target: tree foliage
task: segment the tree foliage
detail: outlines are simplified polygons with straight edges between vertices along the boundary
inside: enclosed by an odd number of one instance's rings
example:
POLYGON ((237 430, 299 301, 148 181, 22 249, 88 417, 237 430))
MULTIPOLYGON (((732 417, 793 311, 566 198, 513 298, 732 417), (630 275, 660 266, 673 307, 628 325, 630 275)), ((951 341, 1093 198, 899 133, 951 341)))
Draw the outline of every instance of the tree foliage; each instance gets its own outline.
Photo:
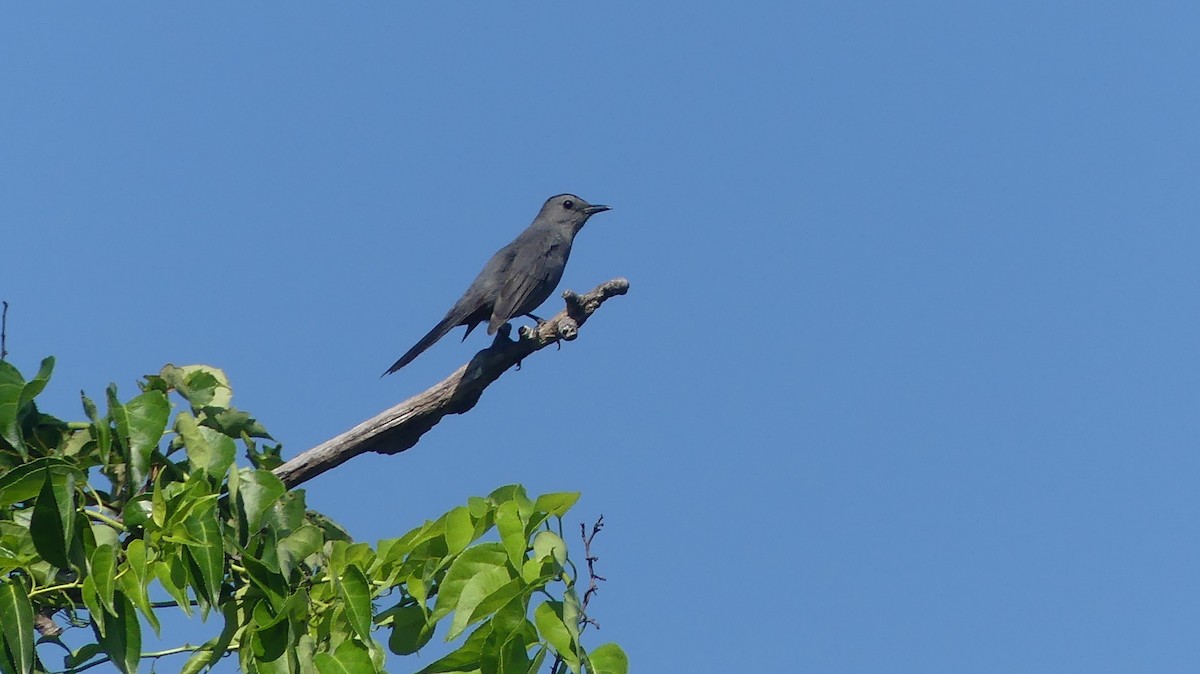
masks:
POLYGON ((439 630, 458 647, 419 671, 423 674, 465 672, 526 674, 546 669, 622 674, 628 670, 625 654, 613 643, 585 651, 580 638, 585 621, 575 588, 578 575, 561 534, 561 519, 579 495, 561 492, 530 498, 519 484, 502 487, 375 546, 354 541, 338 524, 306 507, 303 489, 288 490, 271 470, 281 464, 280 447, 255 418, 231 405, 232 392, 224 372, 208 366, 167 367, 139 383, 140 394, 122 402, 114 385, 105 390, 104 410, 85 395, 82 400, 86 420, 68 423, 40 411, 34 401, 50 380, 54 359, 48 358, 28 382, 9 364, 0 360, 0 674, 82 670, 106 660, 125 674, 137 671, 142 659, 177 653, 188 655, 181 671, 194 674, 235 652, 243 672, 353 674, 384 671, 385 647, 402 656, 418 652, 439 630), (143 630, 160 631, 159 611, 180 610, 199 619, 222 620, 221 633, 203 644, 143 654, 143 630), (59 643, 60 623, 90 630, 92 638, 66 655, 62 667, 51 666, 40 643, 59 643), (250 465, 237 465, 239 448, 250 465))

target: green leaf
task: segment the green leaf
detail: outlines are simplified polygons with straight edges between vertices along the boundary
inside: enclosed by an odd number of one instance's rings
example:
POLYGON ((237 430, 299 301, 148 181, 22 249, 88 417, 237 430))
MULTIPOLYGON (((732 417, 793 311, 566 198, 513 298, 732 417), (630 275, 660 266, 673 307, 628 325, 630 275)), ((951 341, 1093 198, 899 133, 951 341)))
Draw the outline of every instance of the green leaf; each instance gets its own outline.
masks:
POLYGON ((269 671, 287 671, 289 662, 287 654, 291 641, 290 623, 285 613, 273 614, 264 602, 260 602, 254 606, 253 613, 254 630, 252 638, 252 647, 260 666, 270 662, 269 671))
POLYGON ((204 410, 205 416, 201 423, 214 429, 232 438, 240 438, 244 433, 247 437, 272 439, 262 424, 245 412, 232 408, 217 408, 209 407, 204 410))
POLYGON ((474 528, 469 509, 464 506, 459 506, 445 514, 446 529, 445 536, 449 554, 454 555, 466 548, 474 537, 474 528))
POLYGON ((141 650, 141 637, 140 626, 133 605, 122 593, 116 593, 114 601, 117 611, 114 619, 108 619, 104 635, 95 630, 98 642, 119 670, 125 674, 136 672, 141 650))
POLYGON ((533 659, 530 665, 526 670, 526 674, 536 674, 539 672, 548 652, 546 647, 544 646, 539 648, 538 652, 533 659))
MULTIPOLYGON (((485 618, 524 594, 530 588, 518 577, 505 583, 488 594, 471 609, 468 625, 485 618)), ((466 611, 469 606, 467 595, 472 588, 468 587, 463 594, 459 610, 466 611)), ((524 613, 523 605, 519 611, 523 619, 524 613)), ((458 621, 457 613, 454 621, 458 621)))
POLYGON ((236 446, 233 439, 211 428, 199 426, 193 416, 182 411, 176 418, 176 430, 183 439, 191 471, 205 470, 210 477, 218 478, 224 475, 232 464, 236 455, 236 446))
POLYGON ((347 617, 351 626, 359 637, 365 641, 369 641, 372 612, 370 589, 367 579, 362 571, 358 566, 351 564, 344 567, 337 583, 337 589, 344 603, 347 617))
POLYGON ((187 399, 194 410, 209 407, 223 408, 228 407, 233 394, 227 377, 221 369, 205 365, 193 365, 178 367, 167 364, 160 373, 161 377, 182 396, 187 399))
POLYGON ((91 616, 93 627, 99 634, 106 634, 106 618, 108 614, 98 596, 95 585, 95 580, 91 575, 83 579, 81 587, 81 594, 84 605, 91 616))
POLYGON ((86 414, 92 425, 91 432, 97 443, 97 451, 101 462, 106 464, 109 462, 112 442, 111 429, 107 420, 100 417, 95 403, 87 396, 81 392, 82 404, 86 414))
POLYGON ((293 569, 305 559, 320 550, 324 542, 321 532, 317 527, 306 524, 293 532, 278 543, 277 548, 277 555, 281 573, 285 579, 290 577, 293 569))
POLYGON ((476 496, 468 497, 468 508, 473 519, 481 519, 486 517, 492 507, 486 499, 476 496))
POLYGON ((29 457, 23 443, 18 421, 21 397, 25 382, 18 370, 6 361, 0 361, 0 437, 9 445, 17 450, 23 460, 27 461, 29 457))
POLYGON ((184 613, 190 617, 192 613, 190 599, 186 591, 187 581, 186 561, 178 556, 165 560, 161 560, 154 563, 154 574, 168 594, 172 597, 184 613))
POLYGON ((33 608, 25 589, 18 578, 0 579, 0 629, 8 657, 18 674, 27 674, 32 671, 34 662, 33 617, 33 608))
POLYGON ((67 668, 75 668, 86 663, 98 655, 103 654, 103 649, 97 643, 89 643, 84 645, 64 658, 64 663, 67 668))
POLYGON ((616 643, 606 643, 592 650, 588 656, 590 663, 589 674, 628 674, 628 657, 616 643))
POLYGON ((68 552, 74 535, 75 509, 74 499, 75 487, 74 476, 70 473, 56 475, 50 471, 45 471, 43 484, 35 505, 30 527, 35 547, 45 559, 59 568, 69 568, 68 552))
POLYGON ((32 380, 25 384, 22 390, 19 402, 19 407, 23 407, 29 403, 39 394, 43 391, 49 380, 55 363, 55 358, 51 356, 46 358, 42 361, 38 372, 32 380))
POLYGON ((65 476, 69 474, 78 485, 87 481, 86 474, 78 469, 71 461, 57 457, 42 457, 16 467, 0 475, 0 507, 6 507, 35 498, 43 487, 46 473, 52 473, 55 480, 65 480, 65 476))
POLYGON ((107 545, 100 545, 93 551, 90 561, 90 575, 93 580, 99 601, 109 614, 115 615, 116 611, 113 602, 115 579, 115 567, 116 557, 114 548, 107 545))
POLYGON ((389 638, 388 644, 391 651, 399 655, 407 655, 415 653, 422 647, 427 644, 433 635, 435 626, 426 622, 425 613, 420 606, 411 605, 392 610, 392 632, 389 638))
POLYGON ((577 502, 580 497, 580 493, 576 492, 545 493, 537 498, 533 508, 537 511, 542 512, 561 517, 577 502))
POLYGON ((247 553, 242 553, 242 562, 248 574, 253 585, 262 591, 272 609, 277 611, 281 609, 287 597, 288 587, 286 580, 277 572, 272 570, 260 560, 247 553))
POLYGON ((580 667, 579 657, 576 651, 576 645, 571 632, 563 621, 562 613, 563 609, 562 603, 553 601, 546 601, 536 607, 534 613, 534 621, 539 633, 570 668, 573 672, 578 672, 580 667))
POLYGON ((514 567, 519 569, 524 564, 527 541, 525 534, 525 522, 520 516, 517 504, 513 501, 506 501, 497 508, 495 516, 496 526, 510 562, 514 567))
POLYGON ((122 432, 127 434, 126 439, 130 454, 130 482, 136 491, 144 482, 148 474, 152 452, 156 449, 166 428, 170 411, 170 405, 165 396, 157 391, 148 391, 134 398, 124 405, 126 427, 122 432))
POLYGON ((508 581, 508 572, 506 568, 507 554, 500 543, 488 542, 472 547, 460 554, 450 566, 440 586, 435 607, 430 621, 436 621, 454 611, 458 605, 462 594, 468 583, 478 574, 491 574, 496 577, 503 576, 503 580, 496 584, 496 588, 508 581))
POLYGON ((120 575, 121 588, 141 613, 145 616, 157 635, 160 630, 160 624, 149 601, 148 590, 150 579, 150 565, 147 559, 146 548, 144 541, 140 539, 133 539, 129 544, 126 550, 126 560, 121 566, 123 571, 120 575))
POLYGON ((253 534, 261 528, 267 514, 287 491, 281 480, 269 471, 244 468, 239 471, 238 495, 246 518, 248 533, 253 534))
POLYGON ((347 641, 338 646, 333 655, 326 653, 319 653, 313 658, 319 674, 373 674, 377 671, 366 649, 354 642, 347 641))
POLYGON ((567 547, 564 541, 555 533, 548 531, 541 531, 533 538, 533 560, 542 561, 549 557, 553 559, 560 568, 565 564, 567 557, 567 547))
POLYGON ((478 670, 482 651, 487 640, 491 633, 491 627, 489 623, 485 623, 469 636, 459 648, 422 669, 418 674, 430 674, 468 672, 478 670))
POLYGON ((208 498, 194 506, 183 524, 187 534, 195 543, 186 546, 188 552, 193 560, 200 575, 197 590, 209 604, 216 605, 225 567, 224 550, 217 513, 217 504, 215 499, 208 498))
POLYGON ((480 670, 481 674, 527 674, 531 663, 526 645, 519 635, 504 635, 493 630, 481 654, 480 670))

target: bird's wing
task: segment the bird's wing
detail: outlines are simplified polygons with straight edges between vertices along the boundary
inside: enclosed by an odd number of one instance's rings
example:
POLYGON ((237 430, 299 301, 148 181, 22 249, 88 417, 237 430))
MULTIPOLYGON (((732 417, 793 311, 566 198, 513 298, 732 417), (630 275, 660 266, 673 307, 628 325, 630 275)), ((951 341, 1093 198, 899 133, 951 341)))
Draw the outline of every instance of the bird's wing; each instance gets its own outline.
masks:
POLYGON ((569 251, 569 246, 556 237, 544 237, 536 242, 528 242, 520 248, 508 271, 508 275, 494 305, 488 328, 488 334, 493 334, 509 319, 532 311, 547 298, 557 284, 565 264, 565 251, 569 251))

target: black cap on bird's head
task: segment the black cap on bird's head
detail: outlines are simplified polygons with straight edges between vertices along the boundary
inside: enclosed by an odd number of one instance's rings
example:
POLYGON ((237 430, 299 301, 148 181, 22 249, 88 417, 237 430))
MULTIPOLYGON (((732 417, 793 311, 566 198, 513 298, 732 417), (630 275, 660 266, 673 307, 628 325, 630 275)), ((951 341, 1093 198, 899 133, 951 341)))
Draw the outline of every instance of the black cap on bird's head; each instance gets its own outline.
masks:
POLYGON ((549 198, 543 206, 539 215, 539 219, 544 218, 556 223, 572 223, 576 232, 583 226, 590 216, 611 209, 608 205, 596 205, 590 204, 581 198, 571 194, 561 194, 549 198))

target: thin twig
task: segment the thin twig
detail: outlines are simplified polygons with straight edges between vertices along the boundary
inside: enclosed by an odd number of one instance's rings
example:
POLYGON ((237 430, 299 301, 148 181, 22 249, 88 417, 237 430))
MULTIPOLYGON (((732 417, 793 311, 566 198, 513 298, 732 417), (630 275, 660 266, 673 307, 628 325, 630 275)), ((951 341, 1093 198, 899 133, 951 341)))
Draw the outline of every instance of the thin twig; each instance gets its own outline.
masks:
POLYGON ((8 305, 7 301, 2 301, 3 309, 0 313, 0 361, 4 361, 7 355, 6 342, 6 329, 8 305))
POLYGON ((599 583, 607 580, 606 578, 597 574, 594 567, 599 558, 591 553, 591 545, 595 537, 604 528, 604 518, 601 514, 595 523, 589 536, 583 523, 580 524, 581 537, 584 544, 584 551, 589 573, 589 586, 582 599, 581 612, 581 634, 589 623, 599 629, 599 624, 593 618, 586 616, 586 610, 591 598, 598 593, 599 583))
MULTIPOLYGON (((588 568, 589 576, 589 587, 585 592, 581 604, 579 626, 581 635, 589 624, 599 629, 599 623, 592 618, 586 615, 586 609, 591 598, 598 593, 599 583, 607 580, 606 578, 597 574, 593 565, 600 559, 591 553, 591 545, 596 536, 604 528, 604 518, 601 514, 594 524, 590 536, 584 523, 580 523, 580 532, 584 547, 584 553, 588 568)), ((551 674, 561 674, 567 665, 560 654, 556 653, 551 669, 551 674)))

